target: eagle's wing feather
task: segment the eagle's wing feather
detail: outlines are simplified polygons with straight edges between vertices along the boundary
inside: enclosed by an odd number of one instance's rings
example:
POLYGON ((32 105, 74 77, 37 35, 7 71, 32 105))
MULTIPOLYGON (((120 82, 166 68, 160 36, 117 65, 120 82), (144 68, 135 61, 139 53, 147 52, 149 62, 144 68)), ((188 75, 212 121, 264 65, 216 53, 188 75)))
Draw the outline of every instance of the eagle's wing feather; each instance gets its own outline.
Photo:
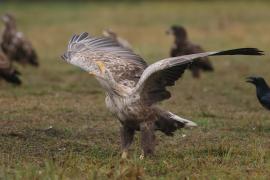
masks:
POLYGON ((83 33, 79 35, 74 35, 71 39, 69 43, 67 52, 61 58, 68 59, 76 58, 79 59, 83 59, 86 61, 102 61, 107 69, 111 73, 113 77, 116 82, 126 86, 133 87, 135 86, 145 68, 147 67, 147 64, 141 57, 130 50, 121 46, 118 42, 110 38, 104 37, 92 37, 87 33, 83 33))
POLYGON ((254 48, 242 48, 238 49, 234 49, 225 51, 209 52, 194 54, 175 57, 165 59, 157 62, 149 66, 143 73, 134 90, 134 94, 136 92, 140 94, 141 98, 147 103, 151 104, 170 98, 170 93, 166 89, 167 86, 174 86, 175 81, 179 79, 187 68, 191 63, 199 58, 210 56, 219 55, 262 55, 262 51, 254 48))

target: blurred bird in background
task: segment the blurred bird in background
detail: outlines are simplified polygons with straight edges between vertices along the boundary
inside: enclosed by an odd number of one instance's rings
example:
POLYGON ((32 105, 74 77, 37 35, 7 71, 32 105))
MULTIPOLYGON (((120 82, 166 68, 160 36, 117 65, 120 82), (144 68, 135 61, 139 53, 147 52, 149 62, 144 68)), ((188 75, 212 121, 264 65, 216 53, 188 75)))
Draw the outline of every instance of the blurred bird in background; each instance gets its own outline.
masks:
POLYGON ((4 23, 4 29, 2 33, 2 36, 1 47, 3 51, 9 59, 23 65, 29 64, 37 67, 39 64, 37 55, 31 44, 25 37, 23 33, 18 31, 16 27, 16 21, 14 17, 10 14, 7 13, 2 16, 2 20, 4 23))
POLYGON ((0 78, 1 78, 10 83, 16 85, 20 85, 21 83, 21 81, 19 77, 20 73, 12 66, 12 63, 4 53, 3 53, 0 48, 0 78))
POLYGON ((106 37, 112 38, 114 40, 120 44, 118 45, 122 45, 121 46, 130 50, 132 50, 132 47, 128 41, 120 37, 114 32, 110 29, 106 29, 104 30, 103 31, 103 35, 106 37))
MULTIPOLYGON (((172 26, 166 33, 174 36, 174 43, 171 49, 170 53, 171 57, 173 57, 191 54, 200 53, 204 52, 204 51, 201 47, 201 46, 194 44, 189 41, 187 33, 184 27, 180 26, 172 26)), ((198 78, 200 77, 200 71, 213 71, 214 69, 208 57, 202 57, 197 61, 193 62, 189 67, 189 68, 192 73, 193 77, 198 78)))
POLYGON ((256 89, 256 94, 259 101, 262 106, 267 109, 270 110, 270 90, 268 85, 264 79, 265 78, 253 76, 249 76, 251 77, 247 77, 246 83, 247 82, 255 85, 256 89))

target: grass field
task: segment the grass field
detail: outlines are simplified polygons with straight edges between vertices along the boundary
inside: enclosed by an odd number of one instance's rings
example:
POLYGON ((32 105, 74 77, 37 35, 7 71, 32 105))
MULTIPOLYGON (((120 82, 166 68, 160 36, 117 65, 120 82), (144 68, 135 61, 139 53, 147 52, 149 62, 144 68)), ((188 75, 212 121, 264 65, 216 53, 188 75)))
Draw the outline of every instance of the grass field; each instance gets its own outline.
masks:
POLYGON ((119 135, 119 122, 105 109, 104 94, 97 82, 86 73, 62 61, 59 57, 64 51, 71 34, 87 31, 94 35, 100 35, 102 29, 110 27, 132 43, 136 51, 150 63, 168 56, 172 38, 165 35, 165 31, 171 24, 182 24, 187 28, 193 41, 198 43, 208 50, 215 50, 239 47, 255 47, 270 52, 270 2, 227 2, 210 2, 200 3, 196 2, 172 3, 126 3, 122 4, 106 3, 99 4, 93 3, 83 4, 62 3, 22 4, 0 4, 0 13, 7 11, 14 13, 18 20, 18 26, 34 44, 40 57, 40 68, 18 67, 22 72, 23 86, 15 87, 0 81, 0 179, 120 179, 124 178, 165 179, 268 179, 270 175, 270 122, 269 113, 260 106, 255 96, 255 88, 245 82, 245 77, 251 75, 260 75, 270 82, 269 57, 212 57, 216 72, 204 74, 200 80, 193 79, 188 71, 172 90, 173 98, 161 104, 161 106, 197 123, 199 128, 179 130, 173 138, 157 133, 158 144, 155 156, 142 161, 138 159, 140 152, 138 136, 132 148, 130 159, 126 161, 120 160, 119 135))

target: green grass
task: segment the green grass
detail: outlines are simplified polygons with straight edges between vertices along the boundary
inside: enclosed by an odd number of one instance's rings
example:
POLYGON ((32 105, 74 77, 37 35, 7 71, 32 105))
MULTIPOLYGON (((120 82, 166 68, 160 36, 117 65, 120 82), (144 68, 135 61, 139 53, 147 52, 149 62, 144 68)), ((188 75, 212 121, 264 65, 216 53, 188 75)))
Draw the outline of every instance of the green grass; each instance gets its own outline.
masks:
POLYGON ((40 68, 20 67, 24 84, 20 87, 14 87, 0 81, 0 179, 118 179, 139 177, 145 179, 268 179, 270 172, 270 123, 269 112, 263 109, 256 100, 254 87, 245 82, 245 77, 254 74, 264 76, 270 83, 269 57, 218 57, 212 58, 215 68, 215 73, 204 74, 200 80, 192 79, 188 71, 172 90, 174 97, 160 105, 165 108, 199 124, 199 128, 179 130, 174 137, 167 137, 158 132, 158 144, 155 157, 149 158, 142 161, 138 159, 140 152, 138 136, 132 149, 129 161, 121 161, 119 151, 119 122, 105 109, 104 94, 96 81, 84 72, 63 62, 59 57, 65 50, 71 34, 87 31, 100 36, 102 29, 110 27, 132 43, 136 51, 150 63, 168 56, 172 38, 165 35, 165 31, 171 24, 182 24, 187 28, 193 41, 202 45, 207 50, 214 50, 241 47, 257 47, 269 52, 270 32, 270 11, 268 2, 230 2, 208 2, 202 3, 194 2, 172 3, 125 3, 121 4, 107 3, 71 3, 1 4, 0 12, 9 11, 16 15, 19 29, 24 32, 36 48, 40 58, 40 68))

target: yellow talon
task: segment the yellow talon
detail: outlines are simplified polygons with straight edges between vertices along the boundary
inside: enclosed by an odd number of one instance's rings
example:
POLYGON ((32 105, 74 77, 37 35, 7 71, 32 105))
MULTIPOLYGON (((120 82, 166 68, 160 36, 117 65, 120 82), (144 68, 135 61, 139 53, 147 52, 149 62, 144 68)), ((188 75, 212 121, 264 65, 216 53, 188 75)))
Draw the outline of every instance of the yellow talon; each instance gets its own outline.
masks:
POLYGON ((99 68, 102 73, 102 75, 105 71, 105 66, 103 62, 101 61, 97 61, 96 64, 97 64, 99 68))

